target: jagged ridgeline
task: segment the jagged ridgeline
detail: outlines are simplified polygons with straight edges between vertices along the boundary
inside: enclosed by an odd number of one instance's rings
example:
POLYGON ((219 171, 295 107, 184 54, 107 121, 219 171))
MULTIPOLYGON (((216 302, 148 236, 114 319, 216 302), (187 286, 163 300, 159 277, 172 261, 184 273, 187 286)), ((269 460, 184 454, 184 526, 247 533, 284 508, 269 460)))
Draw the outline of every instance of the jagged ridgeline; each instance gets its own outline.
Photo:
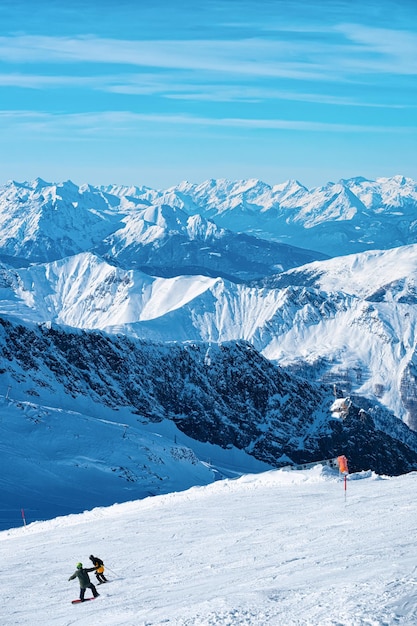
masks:
POLYGON ((131 413, 134 421, 159 423, 168 419, 192 441, 210 443, 225 449, 237 448, 275 468, 292 463, 306 463, 343 454, 348 455, 350 471, 372 469, 379 473, 397 474, 417 469, 417 435, 382 408, 372 404, 364 398, 356 397, 347 417, 343 421, 331 417, 330 409, 333 399, 333 389, 329 386, 311 383, 298 376, 290 375, 263 357, 248 342, 229 342, 222 344, 188 343, 152 343, 99 332, 76 331, 48 325, 23 325, 0 317, 2 365, 0 379, 3 390, 10 389, 9 396, 63 409, 84 412, 99 419, 104 409, 117 422, 117 412, 124 408, 131 413), (366 412, 366 418, 357 416, 361 407, 366 412))

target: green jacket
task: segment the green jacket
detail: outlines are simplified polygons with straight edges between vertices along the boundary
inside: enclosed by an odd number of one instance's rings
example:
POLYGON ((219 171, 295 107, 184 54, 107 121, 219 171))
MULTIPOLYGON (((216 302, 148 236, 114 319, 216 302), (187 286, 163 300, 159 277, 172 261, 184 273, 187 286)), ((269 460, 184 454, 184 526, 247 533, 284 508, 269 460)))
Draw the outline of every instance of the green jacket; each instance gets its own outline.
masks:
POLYGON ((80 586, 81 588, 85 588, 89 586, 91 584, 90 579, 88 573, 89 572, 95 571, 96 567, 91 567, 93 568, 85 568, 77 569, 74 573, 68 580, 72 580, 78 577, 80 586))

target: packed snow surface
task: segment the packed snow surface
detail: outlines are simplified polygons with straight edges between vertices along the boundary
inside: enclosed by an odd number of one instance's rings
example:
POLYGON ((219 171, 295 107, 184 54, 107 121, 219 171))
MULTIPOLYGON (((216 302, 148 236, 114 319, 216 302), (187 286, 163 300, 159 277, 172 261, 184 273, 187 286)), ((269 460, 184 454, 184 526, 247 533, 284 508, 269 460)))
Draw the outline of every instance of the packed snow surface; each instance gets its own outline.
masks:
POLYGON ((214 483, 208 486, 103 508, 0 532, 0 560, 2 564, 0 622, 3 626, 20 625, 64 626, 95 623, 111 626, 217 626, 268 626, 411 626, 417 623, 416 589, 415 500, 417 473, 390 478, 367 473, 350 475, 346 482, 333 470, 318 466, 306 471, 277 470, 214 483), (90 553, 104 559, 109 583, 99 586, 100 597, 92 602, 72 605, 79 592, 78 581, 67 581, 79 560, 88 566, 90 553))

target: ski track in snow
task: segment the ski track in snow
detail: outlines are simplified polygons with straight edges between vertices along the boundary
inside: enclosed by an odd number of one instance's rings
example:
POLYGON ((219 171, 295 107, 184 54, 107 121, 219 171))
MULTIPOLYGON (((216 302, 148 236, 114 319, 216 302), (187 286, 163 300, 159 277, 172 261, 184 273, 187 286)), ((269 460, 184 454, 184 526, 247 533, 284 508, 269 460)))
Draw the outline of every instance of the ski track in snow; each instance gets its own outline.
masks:
POLYGON ((334 471, 317 466, 307 471, 277 470, 233 480, 220 481, 208 486, 109 507, 0 532, 1 591, 0 623, 4 626, 29 624, 59 626, 95 623, 112 626, 412 626, 417 623, 417 593, 414 501, 417 473, 389 479, 369 473, 350 476, 344 492, 343 483, 334 471), (91 552, 104 559, 110 583, 99 586, 100 597, 94 602, 73 606, 70 601, 78 596, 78 581, 67 581, 79 559, 88 567, 91 552))

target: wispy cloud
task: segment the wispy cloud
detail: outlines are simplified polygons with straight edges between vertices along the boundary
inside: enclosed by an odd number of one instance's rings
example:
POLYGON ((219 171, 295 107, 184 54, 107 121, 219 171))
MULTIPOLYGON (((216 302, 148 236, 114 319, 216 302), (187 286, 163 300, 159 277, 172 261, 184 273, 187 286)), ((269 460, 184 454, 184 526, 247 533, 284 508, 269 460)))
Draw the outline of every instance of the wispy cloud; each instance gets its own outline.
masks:
POLYGON ((350 107, 363 107, 393 109, 416 108, 417 102, 413 104, 380 103, 368 100, 361 94, 360 98, 353 96, 340 96, 322 91, 317 93, 276 89, 260 84, 256 85, 226 84, 208 82, 202 83, 190 80, 182 82, 175 80, 168 76, 155 75, 151 77, 147 74, 133 74, 122 76, 112 77, 101 85, 100 90, 129 95, 158 94, 170 99, 212 102, 249 103, 258 103, 266 101, 288 101, 350 107))
POLYGON ((358 72, 417 74, 417 34, 366 27, 352 24, 343 24, 330 29, 340 37, 313 41, 296 37, 274 38, 262 38, 226 40, 166 40, 132 41, 91 37, 71 37, 21 36, 0 38, 0 59, 10 63, 82 63, 111 64, 175 70, 192 70, 238 74, 260 77, 280 77, 301 80, 341 80, 358 72))
POLYGON ((62 114, 52 114, 27 111, 0 111, 0 132, 11 132, 17 128, 45 133, 55 134, 60 131, 67 133, 69 129, 76 133, 92 135, 98 134, 103 135, 126 133, 131 134, 150 130, 150 124, 158 128, 162 125, 178 128, 190 127, 239 129, 252 130, 268 130, 273 131, 288 130, 304 132, 367 133, 393 133, 410 132, 409 128, 363 125, 330 123, 299 120, 232 118, 228 117, 220 118, 201 117, 188 115, 171 115, 139 114, 127 111, 112 111, 92 113, 62 114))
POLYGON ((417 108, 417 102, 409 104, 381 103, 365 99, 362 94, 360 98, 352 96, 340 96, 323 91, 318 93, 275 89, 262 84, 234 84, 208 81, 200 82, 189 75, 184 76, 178 75, 174 76, 165 72, 151 73, 150 72, 137 73, 110 74, 82 76, 76 75, 50 75, 23 73, 0 74, 0 87, 13 87, 36 90, 70 88, 80 88, 131 96, 144 95, 151 96, 156 95, 168 99, 188 101, 235 103, 258 103, 268 101, 288 101, 350 107, 358 107, 396 109, 417 108))
POLYGON ((417 32, 411 31, 371 27, 358 24, 342 24, 333 28, 354 45, 352 49, 357 52, 349 62, 350 68, 365 72, 387 73, 391 72, 406 75, 417 75, 417 32))
POLYGON ((324 68, 315 64, 287 58, 288 46, 282 42, 270 42, 258 39, 221 41, 204 40, 168 41, 128 41, 87 37, 66 38, 60 37, 21 36, 17 37, 0 38, 0 59, 10 63, 91 63, 126 65, 177 70, 193 70, 261 76, 289 77, 299 79, 323 79, 326 75, 324 68))
MULTIPOLYGON (((13 87, 33 89, 58 88, 65 87, 90 87, 98 83, 98 79, 94 76, 89 77, 81 76, 71 76, 59 74, 57 75, 48 75, 24 73, 4 73, 0 75, 0 87, 13 87)), ((102 84, 102 80, 100 78, 99 83, 102 84)))

